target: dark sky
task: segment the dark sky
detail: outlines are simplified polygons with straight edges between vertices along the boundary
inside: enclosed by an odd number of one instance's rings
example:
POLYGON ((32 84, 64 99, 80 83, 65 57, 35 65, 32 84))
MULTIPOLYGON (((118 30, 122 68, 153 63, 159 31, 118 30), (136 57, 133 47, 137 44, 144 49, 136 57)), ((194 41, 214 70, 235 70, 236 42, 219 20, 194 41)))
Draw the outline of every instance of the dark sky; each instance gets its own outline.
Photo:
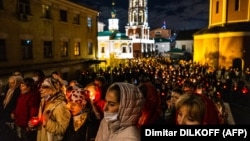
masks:
MULTIPOLYGON (((209 8, 209 0, 153 0, 148 0, 148 16, 149 16, 148 20, 150 29, 158 28, 162 26, 163 21, 166 21, 167 28, 174 30, 193 29, 204 28, 208 26, 209 8)), ((100 13, 99 21, 105 23, 105 30, 108 26, 108 20, 111 16, 110 14, 112 7, 112 0, 74 0, 85 4, 99 11, 100 13)), ((129 0, 114 0, 115 4, 115 8, 117 11, 117 17, 120 23, 119 25, 121 31, 124 31, 125 26, 128 21, 128 4, 129 0)))

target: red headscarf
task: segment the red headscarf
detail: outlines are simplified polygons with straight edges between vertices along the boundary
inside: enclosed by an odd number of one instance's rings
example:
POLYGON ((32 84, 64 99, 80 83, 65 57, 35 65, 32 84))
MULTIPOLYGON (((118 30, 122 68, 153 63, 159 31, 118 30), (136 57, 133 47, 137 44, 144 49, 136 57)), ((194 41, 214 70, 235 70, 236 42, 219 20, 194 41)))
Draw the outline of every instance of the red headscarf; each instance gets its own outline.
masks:
POLYGON ((219 113, 214 102, 206 96, 201 94, 196 94, 200 96, 201 96, 205 103, 206 107, 206 113, 202 124, 205 125, 216 125, 220 124, 219 115, 219 113))
MULTIPOLYGON (((218 111, 214 102, 206 96, 202 94, 192 93, 189 95, 195 95, 201 97, 205 105, 206 110, 205 113, 204 117, 202 121, 201 125, 216 125, 220 124, 219 115, 219 111, 218 111)), ((178 113, 179 112, 176 112, 176 118, 178 113)))
MULTIPOLYGON (((145 89, 143 93, 144 93, 145 99, 145 101, 144 106, 142 110, 142 114, 138 122, 138 126, 141 127, 143 125, 150 125, 154 123, 160 117, 161 111, 161 99, 159 95, 157 90, 152 83, 148 82, 147 82, 143 84, 142 84, 145 89)), ((141 90, 141 87, 140 88, 141 90)))

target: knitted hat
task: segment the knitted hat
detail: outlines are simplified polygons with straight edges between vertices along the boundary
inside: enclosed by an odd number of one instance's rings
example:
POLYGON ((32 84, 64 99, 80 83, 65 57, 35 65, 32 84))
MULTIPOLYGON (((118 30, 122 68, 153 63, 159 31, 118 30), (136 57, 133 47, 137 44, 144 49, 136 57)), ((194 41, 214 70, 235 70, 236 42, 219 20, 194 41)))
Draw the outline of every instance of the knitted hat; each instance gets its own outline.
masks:
POLYGON ((88 101, 89 99, 89 91, 81 89, 82 88, 78 88, 74 89, 70 92, 69 97, 69 102, 73 102, 75 103, 82 104, 84 100, 88 101))

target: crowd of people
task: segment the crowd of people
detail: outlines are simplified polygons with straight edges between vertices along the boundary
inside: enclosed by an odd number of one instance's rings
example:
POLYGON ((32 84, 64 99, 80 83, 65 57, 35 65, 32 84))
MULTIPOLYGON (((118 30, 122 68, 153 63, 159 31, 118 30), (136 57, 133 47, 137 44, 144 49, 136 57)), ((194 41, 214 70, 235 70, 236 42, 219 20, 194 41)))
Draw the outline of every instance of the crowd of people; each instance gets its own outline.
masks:
POLYGON ((129 60, 125 63, 111 69, 101 70, 97 73, 85 75, 83 72, 79 80, 67 80, 61 76, 59 72, 54 72, 49 76, 45 76, 42 70, 35 70, 32 77, 26 77, 21 73, 14 73, 9 78, 8 83, 3 91, 4 95, 0 96, 0 140, 31 141, 115 141, 119 140, 130 141, 140 141, 140 130, 141 126, 154 125, 217 125, 228 124, 227 112, 223 103, 230 94, 229 91, 222 91, 217 82, 225 81, 229 90, 233 89, 233 82, 241 80, 235 75, 229 75, 235 70, 232 68, 225 73, 221 73, 207 65, 201 65, 197 63, 180 60, 176 61, 163 58, 147 58, 145 59, 135 59, 129 60), (13 135, 7 136, 10 132, 13 135))

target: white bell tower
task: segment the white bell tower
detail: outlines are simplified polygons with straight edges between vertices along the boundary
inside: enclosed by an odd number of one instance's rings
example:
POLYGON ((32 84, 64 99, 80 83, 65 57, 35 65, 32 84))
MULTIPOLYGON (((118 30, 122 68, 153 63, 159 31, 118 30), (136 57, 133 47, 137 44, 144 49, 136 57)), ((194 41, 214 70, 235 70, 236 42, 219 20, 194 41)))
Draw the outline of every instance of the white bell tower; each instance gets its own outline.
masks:
POLYGON ((115 31, 118 31, 119 29, 119 19, 116 18, 116 11, 114 7, 115 6, 115 2, 113 0, 112 4, 111 17, 112 18, 108 19, 109 25, 108 27, 109 31, 113 31, 111 32, 115 31))
POLYGON ((148 25, 148 10, 147 3, 148 5, 148 0, 129 0, 128 17, 128 22, 126 26, 125 27, 126 36, 133 40, 133 47, 134 57, 146 57, 154 55, 155 49, 154 44, 154 40, 149 38, 150 28, 148 25))
POLYGON ((148 15, 147 0, 129 0, 128 17, 128 22, 126 28, 125 26, 126 34, 127 36, 132 39, 132 38, 149 39, 149 30, 150 28, 148 26, 148 15))

